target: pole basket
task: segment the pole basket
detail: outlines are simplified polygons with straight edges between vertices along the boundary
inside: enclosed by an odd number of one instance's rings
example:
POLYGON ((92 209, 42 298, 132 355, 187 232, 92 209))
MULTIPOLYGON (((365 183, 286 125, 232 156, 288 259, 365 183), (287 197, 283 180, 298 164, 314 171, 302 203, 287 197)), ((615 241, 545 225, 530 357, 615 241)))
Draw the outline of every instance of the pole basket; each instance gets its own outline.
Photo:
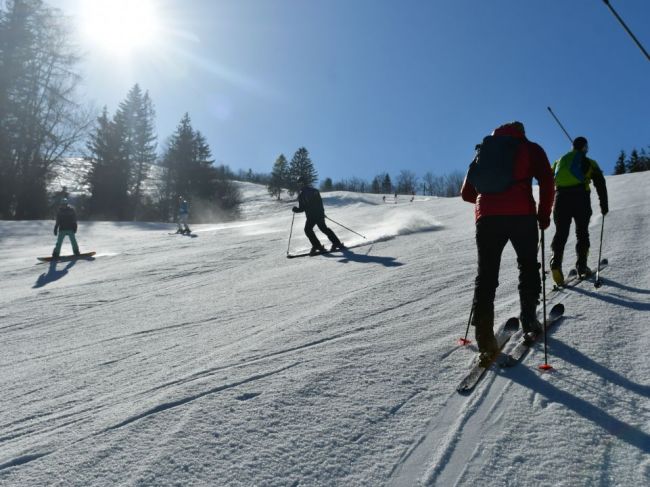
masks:
POLYGON ((550 364, 546 363, 541 365, 538 368, 541 370, 546 372, 554 370, 552 366, 550 364))
POLYGON ((469 339, 465 338, 459 338, 457 341, 458 345, 463 346, 465 346, 470 344, 473 342, 469 339))

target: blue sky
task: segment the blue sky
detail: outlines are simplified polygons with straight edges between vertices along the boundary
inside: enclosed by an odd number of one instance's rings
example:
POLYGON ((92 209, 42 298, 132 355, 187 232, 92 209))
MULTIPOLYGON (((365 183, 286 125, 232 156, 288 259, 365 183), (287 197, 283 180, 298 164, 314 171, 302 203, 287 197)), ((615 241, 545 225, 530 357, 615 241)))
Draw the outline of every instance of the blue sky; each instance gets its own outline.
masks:
MULTIPOLYGON (((620 150, 650 146, 650 64, 601 0, 428 0, 152 0, 161 32, 147 47, 118 54, 81 36, 78 41, 85 53, 83 90, 87 100, 113 111, 135 82, 150 92, 156 108, 160 143, 172 133, 185 111, 190 113, 194 127, 206 135, 216 161, 240 169, 269 172, 276 157, 283 152, 289 160, 298 147, 307 147, 321 178, 371 177, 385 171, 395 177, 403 168, 422 176, 427 170, 439 175, 466 168, 473 156, 474 145, 501 123, 515 119, 524 122, 529 139, 541 144, 552 162, 569 149, 569 142, 545 108, 550 105, 572 136, 585 135, 589 140, 590 154, 609 175, 620 150)), ((612 0, 612 4, 646 48, 650 50, 650 0, 612 0)), ((81 30, 80 0, 52 0, 48 3, 71 15, 73 28, 81 30)))

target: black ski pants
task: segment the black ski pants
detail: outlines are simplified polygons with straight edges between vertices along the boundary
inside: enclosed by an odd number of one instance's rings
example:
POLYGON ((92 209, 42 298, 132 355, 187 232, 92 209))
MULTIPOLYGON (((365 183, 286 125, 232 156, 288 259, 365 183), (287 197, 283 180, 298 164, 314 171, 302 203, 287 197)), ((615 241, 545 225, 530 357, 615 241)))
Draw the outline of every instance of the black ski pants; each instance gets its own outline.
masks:
POLYGON ((586 191, 582 187, 565 189, 557 188, 555 195, 553 217, 556 229, 551 245, 554 265, 561 266, 564 250, 569 234, 572 220, 575 221, 576 243, 576 253, 579 262, 582 257, 585 263, 590 246, 589 229, 589 224, 592 213, 590 192, 586 191))
POLYGON ((476 327, 477 341, 480 335, 492 335, 494 323, 494 302, 496 290, 499 284, 498 280, 502 253, 509 240, 516 252, 519 272, 519 292, 522 305, 527 301, 536 305, 541 291, 541 279, 539 271, 540 265, 537 258, 538 228, 536 215, 506 216, 488 216, 480 218, 476 224, 476 241, 478 253, 478 274, 475 281, 472 324, 476 327))
POLYGON ((332 244, 340 245, 340 241, 333 231, 326 226, 324 217, 312 217, 308 216, 305 224, 304 231, 311 243, 312 247, 321 247, 321 244, 319 240, 316 236, 313 228, 316 226, 328 237, 332 244))

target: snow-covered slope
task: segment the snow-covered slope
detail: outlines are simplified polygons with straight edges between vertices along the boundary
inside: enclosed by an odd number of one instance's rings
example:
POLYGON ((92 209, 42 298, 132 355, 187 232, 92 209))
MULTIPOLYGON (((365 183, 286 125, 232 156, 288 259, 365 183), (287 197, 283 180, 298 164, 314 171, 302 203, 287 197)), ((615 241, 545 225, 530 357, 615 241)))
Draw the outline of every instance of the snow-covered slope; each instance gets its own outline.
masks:
MULTIPOLYGON (((556 485, 642 486, 650 484, 650 329, 649 173, 609 177, 611 214, 606 217, 603 251, 610 263, 599 291, 587 282, 551 297, 567 306, 567 317, 549 336, 549 361, 556 371, 542 375, 537 369, 544 356, 538 345, 517 368, 489 373, 468 398, 454 392, 476 350, 455 345, 466 327, 475 271, 473 208, 459 199, 416 198, 413 203, 383 204, 380 195, 324 194, 328 216, 375 242, 348 252, 286 260, 293 202, 271 200, 262 186, 244 185, 246 201, 242 221, 195 226, 196 238, 169 235, 173 225, 82 222, 78 233, 81 250, 97 250, 96 260, 37 265, 34 257, 51 253, 53 222, 1 222, 0 342, 0 485, 30 486, 147 485, 273 486, 556 485)), ((499 322, 518 313, 517 274, 512 248, 506 248, 495 307, 499 322)), ((296 215, 290 245, 292 251, 309 247, 302 231, 304 215, 296 215)), ((592 265, 596 259, 601 220, 597 210, 592 220, 592 265)), ((347 245, 363 244, 364 239, 329 221, 347 245)), ((568 241, 566 261, 570 261, 574 241, 568 241)), ((553 232, 546 232, 547 247, 553 232)))

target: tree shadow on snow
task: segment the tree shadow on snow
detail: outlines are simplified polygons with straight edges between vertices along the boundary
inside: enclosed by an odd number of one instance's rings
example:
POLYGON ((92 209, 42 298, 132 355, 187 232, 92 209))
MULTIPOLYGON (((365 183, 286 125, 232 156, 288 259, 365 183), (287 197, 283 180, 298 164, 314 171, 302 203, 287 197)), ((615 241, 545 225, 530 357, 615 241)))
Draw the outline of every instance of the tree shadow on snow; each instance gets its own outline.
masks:
POLYGON ((602 292, 604 288, 602 288, 598 291, 592 291, 579 287, 570 287, 569 289, 578 293, 607 302, 608 303, 642 311, 650 311, 650 303, 625 299, 611 294, 607 294, 602 292))
POLYGON ((517 367, 508 374, 508 379, 544 397, 550 402, 560 404, 586 419, 594 423, 610 434, 635 447, 645 454, 650 453, 650 435, 638 428, 616 418, 604 410, 585 400, 557 387, 553 383, 542 378, 536 370, 525 367, 517 367))
POLYGON ((396 267, 404 265, 404 264, 398 261, 393 257, 372 256, 367 254, 356 254, 348 249, 344 249, 342 257, 338 256, 335 254, 322 254, 326 257, 331 258, 337 258, 339 262, 344 263, 352 262, 381 264, 386 267, 396 267))
POLYGON ((39 288, 43 287, 48 284, 56 281, 67 275, 69 270, 73 267, 77 260, 72 260, 67 263, 65 267, 60 270, 57 269, 57 261, 50 261, 48 271, 40 275, 37 280, 33 287, 34 288, 39 288))

